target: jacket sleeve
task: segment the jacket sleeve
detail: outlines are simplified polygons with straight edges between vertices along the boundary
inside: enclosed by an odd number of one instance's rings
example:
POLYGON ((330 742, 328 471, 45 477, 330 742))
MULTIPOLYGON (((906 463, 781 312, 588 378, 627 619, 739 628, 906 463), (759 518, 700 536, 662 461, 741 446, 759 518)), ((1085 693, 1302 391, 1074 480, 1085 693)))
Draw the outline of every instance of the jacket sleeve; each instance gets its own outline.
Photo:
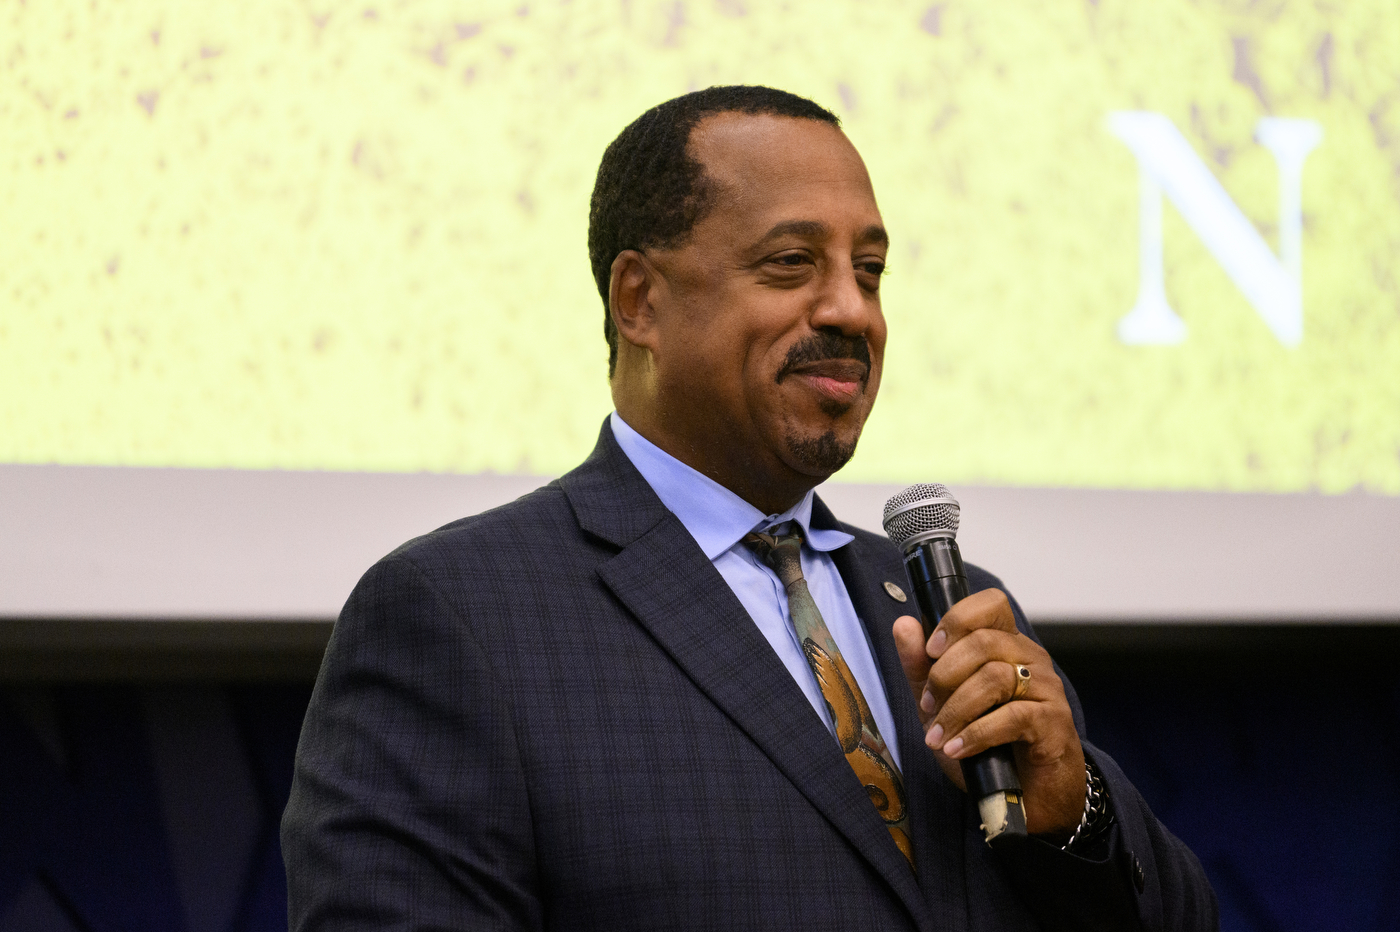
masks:
MULTIPOLYGON (((1214 892, 1196 855, 1157 820, 1150 808, 1112 758, 1086 741, 1083 711, 1072 685, 1056 664, 1056 673, 1061 677, 1086 756, 1098 767, 1106 786, 1114 824, 1107 838, 1082 855, 1063 852, 1060 848, 1035 837, 999 848, 999 858, 1023 900, 1045 930, 1143 930, 1147 932, 1208 932, 1219 929, 1218 907, 1214 892)), ((1019 605, 1009 596, 1021 632, 1040 643, 1019 605)), ((1000 581, 980 570, 986 580, 973 588, 1001 587, 1000 581)))
POLYGON ((1108 755, 1086 743, 1085 752, 1100 770, 1107 788, 1114 824, 1107 838, 1084 855, 1070 854, 1036 837, 1000 849, 998 855, 1022 898, 1045 930, 1132 930, 1206 932, 1220 928, 1215 895, 1196 856, 1154 817, 1144 800, 1108 755))
POLYGON ((467 626, 408 558, 390 556, 371 569, 354 590, 335 627, 303 725, 290 798, 282 823, 282 848, 287 869, 290 928, 296 932, 323 930, 538 929, 542 924, 529 805, 507 698, 467 626))

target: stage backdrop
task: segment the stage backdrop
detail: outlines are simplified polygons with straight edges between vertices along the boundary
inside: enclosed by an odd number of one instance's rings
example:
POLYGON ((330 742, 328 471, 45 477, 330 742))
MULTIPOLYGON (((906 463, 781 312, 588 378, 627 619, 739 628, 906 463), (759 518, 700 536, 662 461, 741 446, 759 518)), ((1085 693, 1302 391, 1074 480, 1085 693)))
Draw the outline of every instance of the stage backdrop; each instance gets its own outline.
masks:
MULTIPOLYGON (((9 521, 10 550, 59 579, 80 571, 84 520, 101 521, 113 474, 73 466, 210 468, 207 495, 244 514, 218 469, 554 476, 585 456, 609 407, 601 307, 585 254, 588 191, 603 147, 629 121, 662 98, 716 83, 766 83, 807 95, 834 110, 866 159, 893 242, 883 296, 891 333, 882 398, 843 480, 881 490, 931 479, 974 490, 1085 489, 1083 509, 1098 509, 1092 489, 1137 496, 1131 522, 1178 502, 1203 502, 1186 526, 1244 500, 1250 518, 1211 543, 1222 554, 1280 544, 1255 518, 1298 506, 1317 510, 1348 558, 1391 566, 1400 533, 1350 524, 1350 515, 1395 514, 1400 478, 1400 10, 1389 0, 1362 2, 836 2, 221 2, 11 3, 0 15, 0 462, 48 466, 64 500, 90 493, 98 502, 49 559, 15 543, 30 528, 9 521)), ((1400 617, 1398 583, 1342 614, 1400 617)), ((13 615, 77 610, 42 595, 0 606, 13 615)), ((157 491, 141 514, 175 522, 182 516, 157 491)), ((1148 539, 1134 559, 1150 567, 1168 544, 1148 539)), ((1059 546, 1082 552, 1072 508, 1059 546)), ((1019 521, 1063 522, 1062 511, 1036 519, 1034 494, 1019 521)), ((418 532, 459 515, 446 504, 418 532)), ((31 478, 10 469, 9 499, 31 478)))

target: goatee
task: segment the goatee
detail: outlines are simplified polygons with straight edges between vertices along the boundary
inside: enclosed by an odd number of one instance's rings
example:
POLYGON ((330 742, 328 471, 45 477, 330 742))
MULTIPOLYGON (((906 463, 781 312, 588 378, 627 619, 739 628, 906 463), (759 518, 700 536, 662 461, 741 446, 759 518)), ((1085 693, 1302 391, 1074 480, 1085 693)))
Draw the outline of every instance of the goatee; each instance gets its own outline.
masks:
POLYGON ((853 439, 848 443, 842 443, 831 430, 817 437, 799 437, 789 434, 786 441, 790 454, 801 466, 815 474, 819 473, 832 474, 842 468, 851 458, 855 452, 857 439, 853 439))

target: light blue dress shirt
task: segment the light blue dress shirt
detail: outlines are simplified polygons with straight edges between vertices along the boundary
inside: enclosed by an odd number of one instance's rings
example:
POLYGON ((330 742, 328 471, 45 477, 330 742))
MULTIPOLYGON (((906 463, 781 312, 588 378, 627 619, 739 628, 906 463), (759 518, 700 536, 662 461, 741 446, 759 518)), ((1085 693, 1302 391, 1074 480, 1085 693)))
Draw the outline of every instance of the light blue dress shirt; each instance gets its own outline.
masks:
POLYGON ((636 432, 614 411, 609 422, 619 446, 669 510, 676 515, 731 588, 833 736, 834 726, 814 675, 804 655, 789 614, 786 591, 775 573, 741 542, 745 535, 795 521, 802 528, 805 542, 801 552, 802 571, 821 615, 859 686, 897 766, 901 765, 894 725, 873 650, 829 553, 855 539, 842 531, 810 528, 813 492, 782 514, 766 515, 728 489, 669 455, 636 432))

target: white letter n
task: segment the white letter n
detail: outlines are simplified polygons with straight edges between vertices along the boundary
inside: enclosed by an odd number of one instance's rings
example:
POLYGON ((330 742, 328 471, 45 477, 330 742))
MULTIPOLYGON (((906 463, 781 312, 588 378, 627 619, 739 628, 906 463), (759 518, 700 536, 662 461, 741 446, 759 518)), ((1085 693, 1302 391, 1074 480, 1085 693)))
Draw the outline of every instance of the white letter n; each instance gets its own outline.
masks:
POLYGON ((1117 325, 1118 338, 1125 344, 1173 344, 1185 339, 1186 325, 1169 306, 1164 285, 1162 252, 1161 199, 1164 193, 1200 240, 1284 346, 1295 347, 1302 339, 1301 249, 1302 245, 1301 178, 1304 160, 1322 138, 1321 125, 1309 120, 1262 118, 1256 126, 1255 139, 1271 152, 1279 168, 1279 259, 1166 115, 1143 110, 1110 113, 1108 129, 1128 146, 1138 162, 1140 173, 1140 290, 1134 307, 1117 325))

